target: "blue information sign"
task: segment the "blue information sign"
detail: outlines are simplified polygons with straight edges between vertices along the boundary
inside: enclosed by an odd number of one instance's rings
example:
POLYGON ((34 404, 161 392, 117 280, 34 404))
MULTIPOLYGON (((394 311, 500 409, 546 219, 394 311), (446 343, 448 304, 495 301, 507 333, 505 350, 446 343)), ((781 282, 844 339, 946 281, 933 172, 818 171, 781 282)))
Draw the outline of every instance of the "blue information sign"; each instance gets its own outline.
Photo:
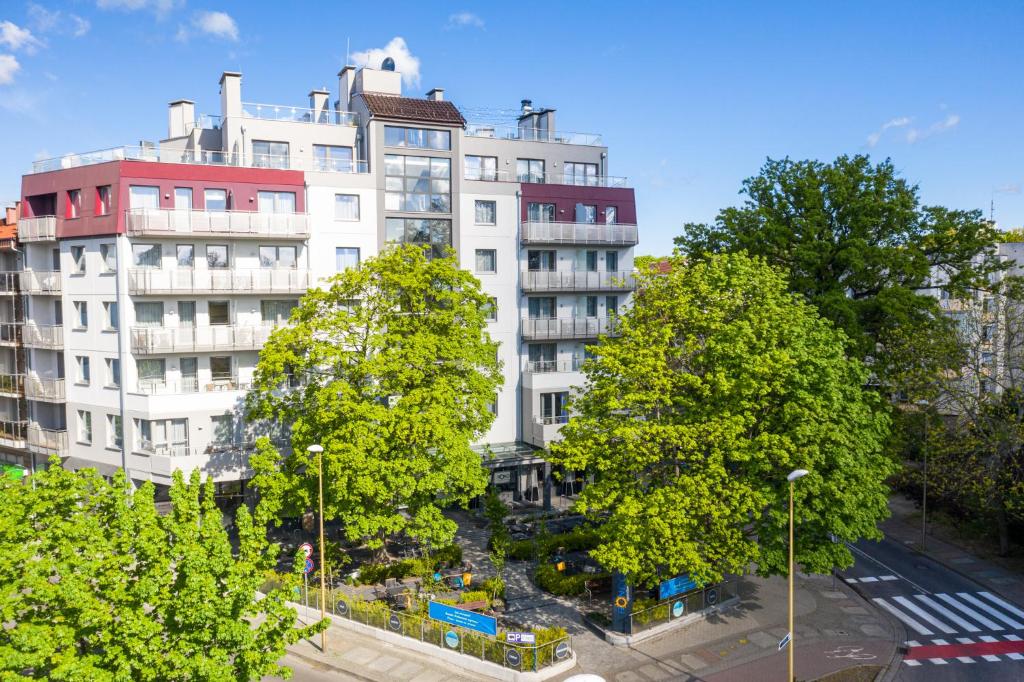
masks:
POLYGON ((674 578, 661 582, 659 586, 659 599, 662 600, 668 599, 676 595, 695 589, 698 585, 690 578, 688 574, 684 574, 674 578))
POLYGON ((497 636, 497 623, 495 618, 470 611, 431 601, 428 608, 428 614, 430 618, 488 635, 497 636))

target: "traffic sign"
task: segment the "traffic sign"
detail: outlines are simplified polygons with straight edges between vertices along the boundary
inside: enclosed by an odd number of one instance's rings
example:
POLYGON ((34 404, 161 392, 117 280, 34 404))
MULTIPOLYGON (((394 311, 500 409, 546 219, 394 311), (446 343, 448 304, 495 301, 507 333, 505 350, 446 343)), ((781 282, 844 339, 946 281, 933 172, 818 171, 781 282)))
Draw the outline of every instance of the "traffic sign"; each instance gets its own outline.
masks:
POLYGON ((306 559, 311 558, 314 550, 313 545, 307 542, 299 546, 299 550, 302 551, 306 559))
POLYGON ((305 559, 304 574, 308 574, 312 572, 314 568, 314 561, 310 558, 305 559))
POLYGON ((718 594, 716 589, 713 588, 706 591, 705 596, 705 601, 708 606, 714 606, 718 601, 718 594))
POLYGON ((460 639, 458 634, 454 631, 450 630, 444 635, 444 640, 446 645, 450 648, 454 649, 458 647, 460 639))
POLYGON ((349 608, 348 604, 343 600, 338 600, 335 606, 336 612, 340 615, 347 615, 349 608))
POLYGON ((673 618, 678 618, 684 615, 685 609, 685 602, 681 600, 676 600, 671 606, 671 613, 673 618))
POLYGON ((561 660, 567 657, 569 653, 569 646, 567 642, 563 641, 556 646, 554 653, 556 659, 561 660))
POLYGON ((396 632, 401 630, 401 620, 397 614, 392 613, 389 618, 389 627, 396 632))
POLYGON ((511 667, 518 668, 521 663, 521 655, 516 649, 512 648, 507 648, 505 655, 506 661, 511 667))
POLYGON ((506 641, 510 643, 533 644, 536 642, 536 637, 534 633, 514 632, 506 632, 506 641))
POLYGON ((788 646, 791 641, 791 633, 787 633, 779 642, 778 646, 778 650, 781 651, 787 646, 788 646))

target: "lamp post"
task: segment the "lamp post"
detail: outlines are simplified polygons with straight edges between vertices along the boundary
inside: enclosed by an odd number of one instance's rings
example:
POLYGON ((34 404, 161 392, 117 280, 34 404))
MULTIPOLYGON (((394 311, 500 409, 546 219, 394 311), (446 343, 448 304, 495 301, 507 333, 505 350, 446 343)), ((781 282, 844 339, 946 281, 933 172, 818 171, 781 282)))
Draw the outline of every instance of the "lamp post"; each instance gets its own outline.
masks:
POLYGON ((789 506, 788 587, 788 629, 790 640, 788 647, 788 675, 787 682, 791 682, 794 678, 794 648, 795 644, 794 627, 794 484, 796 480, 808 474, 806 469, 795 469, 786 476, 789 483, 789 506))
MULTIPOLYGON (((318 444, 308 446, 307 451, 311 454, 316 456, 318 472, 319 528, 320 582, 321 586, 320 601, 321 621, 325 618, 326 592, 326 578, 324 532, 323 489, 323 469, 322 465, 323 447, 318 444)), ((327 632, 325 628, 322 632, 322 651, 327 652, 327 632)))
POLYGON ((921 551, 925 551, 926 545, 927 523, 927 499, 928 465, 928 421, 929 415, 927 411, 930 403, 926 400, 921 400, 916 403, 921 408, 924 419, 924 440, 922 446, 923 465, 922 472, 922 521, 921 544, 921 551))

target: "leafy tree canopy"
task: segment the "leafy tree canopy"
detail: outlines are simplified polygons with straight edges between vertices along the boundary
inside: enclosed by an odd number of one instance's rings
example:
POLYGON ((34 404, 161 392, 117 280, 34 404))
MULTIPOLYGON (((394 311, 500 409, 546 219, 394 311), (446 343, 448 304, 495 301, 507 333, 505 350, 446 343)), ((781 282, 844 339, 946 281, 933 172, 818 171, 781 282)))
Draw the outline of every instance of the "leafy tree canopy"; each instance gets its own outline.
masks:
POLYGON ((863 389, 867 373, 861 362, 847 357, 847 338, 801 298, 788 292, 785 276, 758 258, 736 254, 712 256, 690 264, 677 255, 668 274, 640 273, 634 304, 620 316, 620 337, 603 339, 583 366, 586 387, 572 402, 573 417, 562 429, 562 440, 552 446, 552 461, 595 474, 595 482, 582 491, 579 507, 590 516, 609 515, 599 530, 601 541, 593 555, 603 566, 626 573, 634 584, 649 584, 684 572, 706 584, 757 561, 759 572, 766 575, 786 572, 788 507, 787 473, 799 467, 811 471, 796 487, 799 530, 795 557, 810 572, 824 572, 853 563, 845 544, 830 541, 830 532, 843 541, 880 537, 875 524, 887 515, 885 479, 894 469, 881 450, 890 424, 876 393, 863 389))
POLYGON ((387 536, 403 531, 436 547, 451 542, 456 525, 441 515, 441 505, 465 502, 484 491, 487 479, 479 454, 471 449, 472 442, 484 434, 494 419, 489 407, 503 380, 496 345, 486 332, 488 299, 473 275, 460 268, 453 256, 428 260, 418 246, 394 247, 332 278, 327 289, 310 290, 293 313, 290 326, 276 330, 261 353, 249 402, 251 416, 291 423, 294 455, 284 459, 266 445, 250 460, 257 475, 252 483, 265 495, 290 501, 293 512, 309 508, 316 500, 316 464, 305 452, 310 443, 323 445, 325 517, 341 519, 349 540, 364 539, 379 550, 387 536))
POLYGON ((67 472, 55 458, 48 468, 23 483, 0 477, 0 621, 0 679, 95 680, 259 680, 266 675, 290 675, 290 671, 278 665, 287 645, 327 627, 327 621, 307 628, 295 629, 296 612, 285 604, 286 593, 280 589, 256 600, 267 570, 276 564, 277 547, 267 543, 265 528, 257 526, 244 506, 237 512, 238 547, 235 553, 213 498, 212 484, 201 485, 196 471, 187 485, 178 471, 171 489, 173 512, 160 517, 154 505, 152 484, 146 483, 132 494, 122 473, 109 484, 93 470, 67 472))

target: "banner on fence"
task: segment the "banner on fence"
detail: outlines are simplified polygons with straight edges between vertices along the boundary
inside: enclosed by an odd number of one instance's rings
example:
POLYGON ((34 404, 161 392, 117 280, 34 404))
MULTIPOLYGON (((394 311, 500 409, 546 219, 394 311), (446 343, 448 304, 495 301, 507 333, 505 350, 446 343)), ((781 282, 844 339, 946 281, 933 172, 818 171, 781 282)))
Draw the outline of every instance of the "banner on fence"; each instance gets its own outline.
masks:
POLYGON ((687 574, 684 574, 659 583, 659 600, 665 600, 682 593, 696 589, 697 585, 687 574))
POLYGON ((497 620, 492 617, 440 603, 435 601, 429 602, 428 615, 432 619, 492 636, 497 636, 497 620))

